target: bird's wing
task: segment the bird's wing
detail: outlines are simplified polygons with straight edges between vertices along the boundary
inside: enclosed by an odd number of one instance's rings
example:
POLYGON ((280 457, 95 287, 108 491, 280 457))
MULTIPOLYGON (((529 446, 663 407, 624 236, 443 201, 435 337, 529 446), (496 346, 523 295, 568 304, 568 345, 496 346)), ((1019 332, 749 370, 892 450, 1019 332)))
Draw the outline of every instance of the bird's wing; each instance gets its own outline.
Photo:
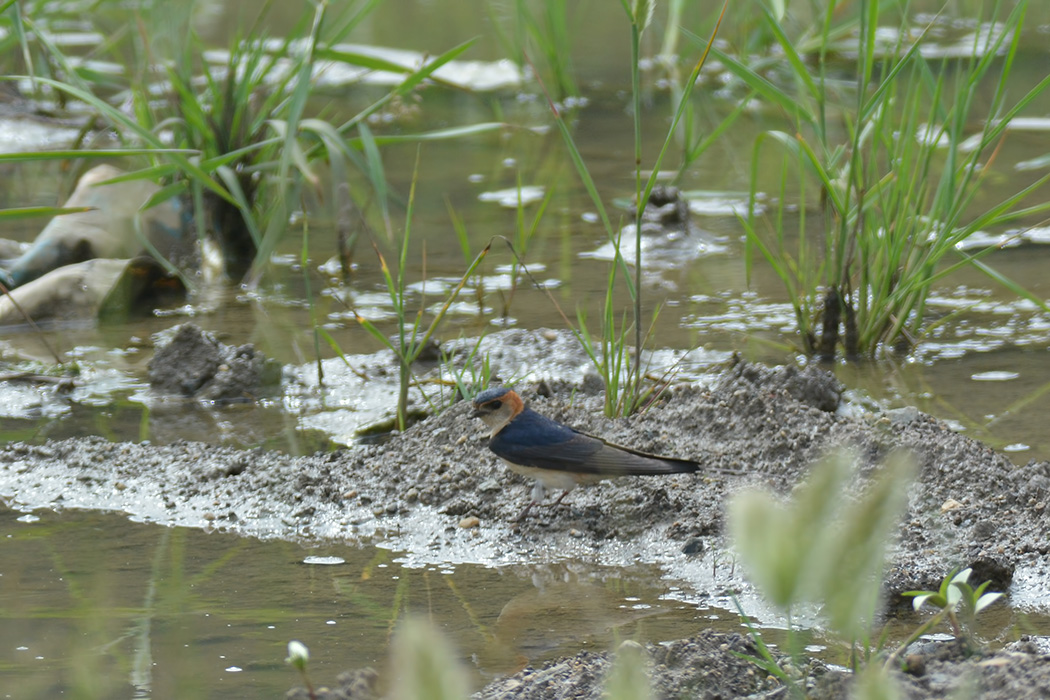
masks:
POLYGON ((621 475, 648 475, 693 472, 699 468, 695 462, 654 456, 609 444, 599 438, 583 434, 527 409, 490 440, 490 449, 511 464, 576 473, 614 476, 621 475))

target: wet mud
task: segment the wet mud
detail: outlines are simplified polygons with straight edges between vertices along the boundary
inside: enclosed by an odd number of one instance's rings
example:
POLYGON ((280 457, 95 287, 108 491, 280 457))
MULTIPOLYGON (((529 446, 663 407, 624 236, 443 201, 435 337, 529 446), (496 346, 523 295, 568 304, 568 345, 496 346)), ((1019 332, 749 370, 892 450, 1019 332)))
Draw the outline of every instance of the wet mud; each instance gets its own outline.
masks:
MULTIPOLYGON (((895 668, 888 673, 902 700, 961 697, 988 698, 995 700, 1045 698, 1050 691, 1050 657, 1040 639, 1023 638, 996 652, 967 652, 954 642, 927 643, 909 655, 906 671, 895 668)), ((677 699, 728 700, 735 698, 770 699, 792 697, 783 683, 759 669, 743 656, 754 656, 759 652, 750 638, 742 635, 705 631, 692 638, 644 647, 644 657, 654 699, 665 700, 677 699)), ((604 686, 615 661, 615 654, 604 652, 583 652, 494 681, 472 696, 476 700, 600 700, 608 696, 604 686)), ((809 659, 800 665, 786 656, 777 656, 778 663, 791 675, 794 687, 809 699, 836 700, 856 697, 856 678, 852 673, 809 659)), ((316 688, 315 697, 319 700, 372 700, 383 696, 382 680, 372 668, 342 673, 333 685, 316 688)), ((285 696, 290 700, 307 700, 311 697, 305 688, 294 688, 285 696)))
MULTIPOLYGON (((951 568, 973 566, 973 582, 991 581, 991 590, 1009 591, 1014 606, 1049 606, 1046 503, 1050 493, 1050 463, 1035 462, 1022 466, 913 409, 867 412, 840 404, 841 388, 833 376, 817 368, 769 368, 735 361, 711 387, 677 386, 646 412, 628 419, 604 419, 594 382, 521 384, 517 388, 536 410, 588 432, 643 451, 696 460, 709 468, 696 474, 661 477, 629 477, 574 490, 561 508, 539 508, 523 523, 510 522, 529 498, 532 482, 509 472, 487 449, 485 432, 464 401, 381 444, 295 458, 275 452, 249 451, 185 442, 164 446, 107 442, 99 437, 0 447, 0 497, 16 508, 107 508, 157 522, 226 530, 254 536, 312 540, 331 538, 380 544, 402 553, 406 564, 474 562, 494 565, 572 560, 622 566, 655 562, 697 599, 750 590, 743 571, 726 563, 725 505, 732 492, 757 485, 788 495, 821 457, 834 450, 850 449, 859 469, 850 491, 857 492, 890 452, 903 449, 914 454, 920 469, 887 571, 886 600, 891 611, 906 590, 935 588, 951 568)), ((650 648, 658 697, 727 697, 776 691, 776 682, 729 653, 749 640, 701 633, 696 638, 650 648), (689 648, 707 661, 680 661, 689 648)), ((949 683, 977 682, 981 697, 1034 697, 1047 688, 1047 656, 1032 642, 979 658, 942 658, 932 651, 923 675, 907 677, 907 697, 938 697, 950 692, 949 683)), ((479 694, 485 698, 598 697, 605 656, 586 653, 495 682, 479 694)), ((827 672, 800 670, 819 697, 845 697, 846 681, 826 681, 827 672)), ((536 345, 552 342, 548 334, 535 334, 536 345)))

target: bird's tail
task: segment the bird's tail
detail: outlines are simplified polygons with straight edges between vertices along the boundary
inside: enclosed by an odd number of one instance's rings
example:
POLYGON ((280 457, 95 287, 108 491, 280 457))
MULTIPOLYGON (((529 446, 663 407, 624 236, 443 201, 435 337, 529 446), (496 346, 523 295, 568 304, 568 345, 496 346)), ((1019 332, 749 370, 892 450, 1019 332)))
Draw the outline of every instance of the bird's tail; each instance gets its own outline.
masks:
POLYGON ((640 475, 651 474, 668 474, 701 472, 725 475, 740 475, 745 473, 741 470, 731 469, 704 465, 696 461, 653 454, 631 448, 605 443, 610 447, 630 454, 642 458, 636 463, 637 467, 633 472, 640 475))

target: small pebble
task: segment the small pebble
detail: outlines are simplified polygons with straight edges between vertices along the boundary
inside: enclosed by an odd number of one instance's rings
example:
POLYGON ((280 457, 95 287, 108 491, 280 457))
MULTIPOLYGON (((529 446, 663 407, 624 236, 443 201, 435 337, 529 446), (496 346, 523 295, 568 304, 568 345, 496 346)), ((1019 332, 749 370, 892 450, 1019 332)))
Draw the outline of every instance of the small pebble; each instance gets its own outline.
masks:
POLYGON ((414 488, 410 488, 405 492, 404 497, 406 501, 411 502, 418 500, 419 494, 418 489, 414 488))
POLYGON ((925 674, 926 668, 926 662, 925 657, 921 654, 910 654, 904 658, 904 671, 914 676, 921 676, 925 674))
POLYGON ((377 517, 383 516, 386 512, 384 507, 375 507, 372 511, 373 515, 377 517))
POLYGON ((216 518, 215 514, 210 512, 207 512, 203 514, 203 518, 207 521, 214 521, 216 518))
POLYGON ((545 329, 541 334, 543 338, 548 341, 552 341, 556 340, 558 336, 557 332, 551 329, 545 329))
POLYGON ((119 481, 114 484, 115 489, 119 491, 124 491, 127 487, 125 483, 119 481))
POLYGON ((497 480, 493 478, 490 478, 485 480, 477 487, 479 491, 485 493, 501 491, 501 486, 497 480))
POLYGON ((458 526, 462 529, 469 529, 477 527, 480 525, 480 519, 475 516, 469 516, 464 518, 459 521, 458 526))
POLYGON ((572 537, 579 538, 583 537, 583 533, 579 530, 575 528, 570 529, 568 534, 572 537))
POLYGON ((350 500, 355 498, 359 495, 357 490, 350 490, 343 495, 343 499, 350 500))

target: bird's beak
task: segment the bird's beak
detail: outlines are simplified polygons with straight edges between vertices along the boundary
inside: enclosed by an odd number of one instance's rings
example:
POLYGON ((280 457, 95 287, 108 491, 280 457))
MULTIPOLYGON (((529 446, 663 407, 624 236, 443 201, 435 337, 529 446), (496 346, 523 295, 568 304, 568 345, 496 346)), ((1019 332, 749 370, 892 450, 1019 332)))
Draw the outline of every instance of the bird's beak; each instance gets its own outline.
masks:
POLYGON ((471 413, 471 418, 479 418, 482 416, 482 412, 480 408, 474 408, 474 409, 471 413))

